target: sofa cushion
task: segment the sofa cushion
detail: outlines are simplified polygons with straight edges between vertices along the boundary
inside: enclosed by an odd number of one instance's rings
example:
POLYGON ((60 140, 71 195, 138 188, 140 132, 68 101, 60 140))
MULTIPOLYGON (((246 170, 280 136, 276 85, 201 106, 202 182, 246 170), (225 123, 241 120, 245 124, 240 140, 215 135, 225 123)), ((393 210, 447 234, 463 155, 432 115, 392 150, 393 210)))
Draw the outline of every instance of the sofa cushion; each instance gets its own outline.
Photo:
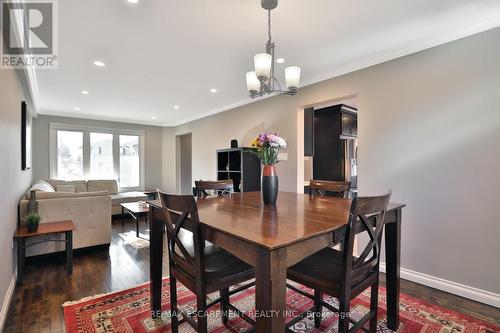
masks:
POLYGON ((112 195, 114 195, 118 193, 118 188, 117 181, 115 180, 88 180, 87 185, 88 191, 107 191, 112 195))
POLYGON ((107 196, 110 194, 106 191, 99 191, 95 192, 80 192, 76 193, 64 192, 37 192, 37 197, 36 195, 37 200, 44 199, 48 199, 69 198, 92 197, 97 196, 107 196))
MULTIPOLYGON (((77 192, 76 191, 75 185, 57 185, 56 190, 58 192, 73 193, 77 192)), ((82 193, 84 192, 79 192, 82 193)))
POLYGON ((122 204, 120 203, 133 202, 147 200, 148 200, 148 196, 146 195, 142 192, 132 191, 134 192, 124 192, 116 194, 111 196, 112 205, 115 206, 122 204))
POLYGON ((77 180, 69 181, 54 179, 48 179, 45 181, 51 184, 55 189, 59 185, 74 185, 75 187, 75 192, 86 192, 88 191, 87 186, 87 181, 83 180, 77 180))

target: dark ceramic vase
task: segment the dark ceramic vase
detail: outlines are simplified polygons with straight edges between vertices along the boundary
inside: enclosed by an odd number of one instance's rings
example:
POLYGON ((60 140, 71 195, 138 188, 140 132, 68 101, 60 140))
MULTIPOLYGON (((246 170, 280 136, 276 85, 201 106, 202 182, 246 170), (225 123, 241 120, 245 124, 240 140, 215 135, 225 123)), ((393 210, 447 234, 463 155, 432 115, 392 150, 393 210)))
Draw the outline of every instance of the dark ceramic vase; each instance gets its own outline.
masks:
POLYGON ((273 205, 276 203, 278 192, 278 178, 275 165, 264 165, 262 172, 261 187, 262 197, 264 204, 269 204, 273 205))

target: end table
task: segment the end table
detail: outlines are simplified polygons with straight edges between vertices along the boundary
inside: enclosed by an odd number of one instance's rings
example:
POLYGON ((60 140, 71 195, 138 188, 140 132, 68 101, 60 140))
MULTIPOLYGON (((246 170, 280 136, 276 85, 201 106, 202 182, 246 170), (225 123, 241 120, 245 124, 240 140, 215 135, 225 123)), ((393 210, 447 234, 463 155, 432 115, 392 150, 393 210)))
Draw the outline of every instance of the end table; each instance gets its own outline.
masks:
POLYGON ((68 274, 72 274, 73 269, 73 265, 72 261, 73 257, 73 250, 72 241, 73 231, 76 230, 73 221, 61 221, 59 222, 41 223, 36 231, 32 232, 28 231, 26 226, 22 226, 17 229, 14 235, 14 238, 17 242, 18 256, 18 281, 20 281, 24 272, 25 264, 25 250, 29 247, 38 244, 48 242, 65 242, 66 257, 67 263, 67 270, 68 274), (40 240, 27 245, 26 244, 26 239, 34 236, 45 236, 45 239, 40 240), (55 235, 65 233, 65 239, 57 239, 55 235))

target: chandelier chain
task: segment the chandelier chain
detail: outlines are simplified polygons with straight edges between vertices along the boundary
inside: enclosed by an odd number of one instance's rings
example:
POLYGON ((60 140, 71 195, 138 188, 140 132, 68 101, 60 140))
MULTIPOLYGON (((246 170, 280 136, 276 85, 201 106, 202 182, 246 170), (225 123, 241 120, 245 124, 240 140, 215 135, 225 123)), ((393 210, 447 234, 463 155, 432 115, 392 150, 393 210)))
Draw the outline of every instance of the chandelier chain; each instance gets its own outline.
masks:
POLYGON ((271 33, 271 10, 268 10, 268 36, 270 42, 272 38, 271 33))

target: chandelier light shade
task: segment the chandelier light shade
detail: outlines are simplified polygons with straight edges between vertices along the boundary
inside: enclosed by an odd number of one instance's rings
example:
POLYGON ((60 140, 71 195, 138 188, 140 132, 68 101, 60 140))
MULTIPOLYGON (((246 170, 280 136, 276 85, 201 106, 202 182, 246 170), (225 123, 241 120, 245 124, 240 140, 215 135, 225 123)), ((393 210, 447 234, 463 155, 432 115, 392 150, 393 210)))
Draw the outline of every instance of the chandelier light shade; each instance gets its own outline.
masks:
POLYGON ((254 71, 246 72, 246 79, 247 89, 251 98, 267 95, 295 95, 298 91, 301 73, 301 68, 297 66, 290 66, 285 68, 285 80, 286 90, 282 89, 282 86, 274 74, 275 48, 275 44, 272 40, 271 31, 271 10, 277 7, 279 0, 262 0, 261 5, 268 13, 268 39, 264 53, 258 53, 254 55, 254 71))
POLYGON ((298 89, 299 85, 301 72, 301 68, 297 66, 290 66, 285 68, 285 81, 287 89, 291 91, 295 91, 298 89))
POLYGON ((255 72, 258 79, 262 81, 266 81, 270 78, 272 61, 273 61, 271 54, 265 53, 259 53, 254 56, 254 62, 255 72))
POLYGON ((258 79, 255 71, 251 71, 246 73, 246 77, 247 89, 250 94, 256 94, 260 89, 260 83, 259 79, 258 79))

